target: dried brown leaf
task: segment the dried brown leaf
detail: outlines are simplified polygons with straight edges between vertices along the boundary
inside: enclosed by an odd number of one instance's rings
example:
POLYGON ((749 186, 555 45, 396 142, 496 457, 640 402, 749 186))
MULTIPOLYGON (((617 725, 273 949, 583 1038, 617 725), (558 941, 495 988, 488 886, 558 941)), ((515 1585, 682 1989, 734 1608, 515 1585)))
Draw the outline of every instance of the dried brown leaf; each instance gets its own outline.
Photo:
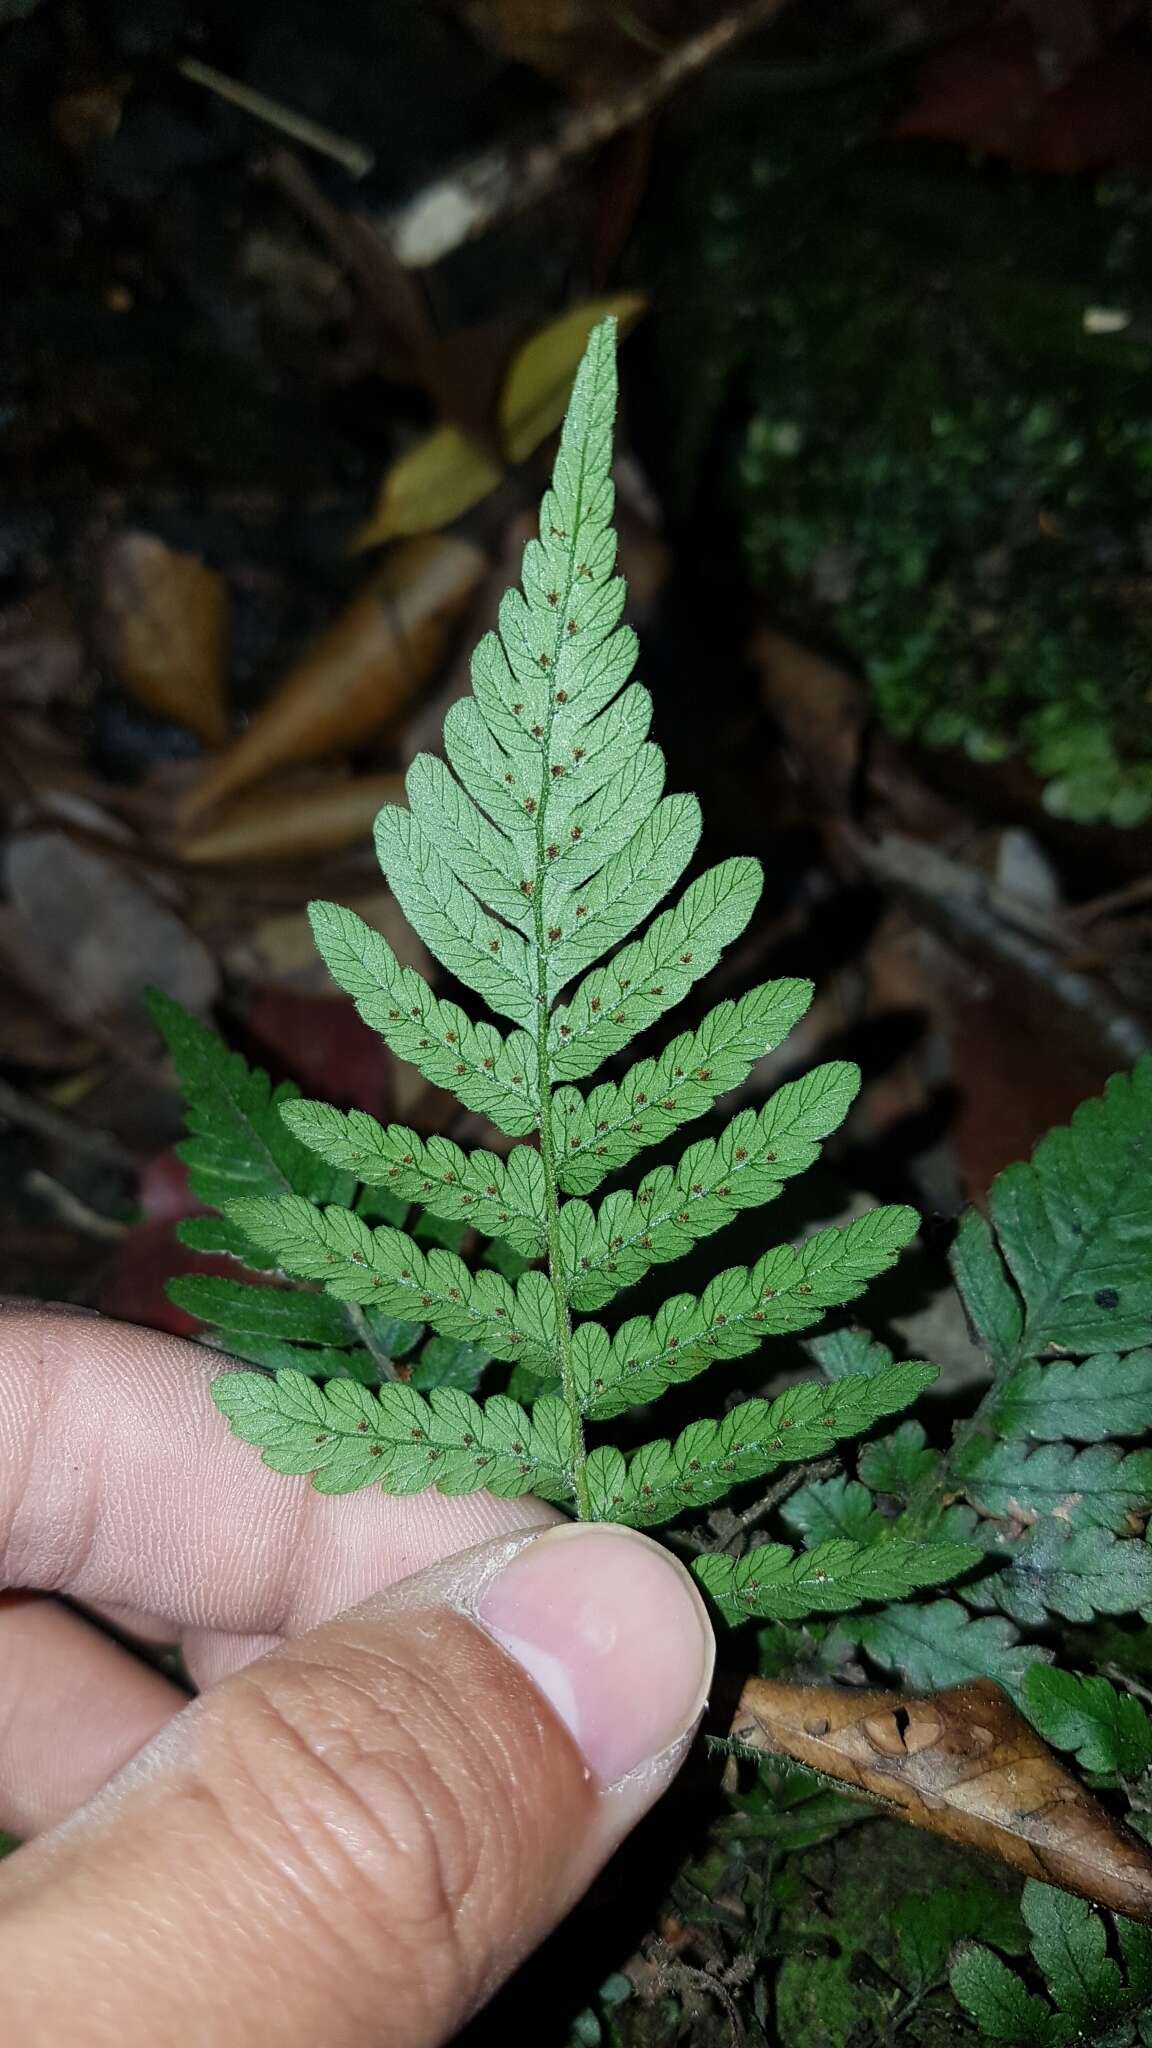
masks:
POLYGON ((224 811, 201 831, 176 841, 172 849, 179 859, 194 865, 244 864, 293 859, 308 854, 338 850, 360 840, 368 843, 376 814, 385 802, 403 802, 403 780, 398 775, 384 775, 349 778, 330 776, 301 788, 250 793, 224 811))
POLYGON ((743 1746, 793 1759, 878 1799, 907 1822, 996 1857, 1019 1871, 1139 1920, 1152 1921, 1152 1852, 1114 1818, 1057 1759, 993 1680, 979 1679, 923 1697, 834 1686, 801 1687, 752 1677, 746 1684, 730 1732, 743 1746))
POLYGON ((231 793, 295 762, 329 758, 390 730, 447 653, 456 627, 484 575, 487 560, 478 548, 460 539, 431 536, 413 540, 395 551, 336 621, 307 649, 243 735, 211 766, 188 800, 185 817, 192 818, 231 793))
POLYGON ((61 1015, 78 1024, 145 1023, 144 990, 157 986, 197 1013, 208 1009, 218 993, 218 973, 211 955, 170 907, 115 862, 75 844, 65 832, 40 831, 17 834, 8 845, 3 872, 12 914, 5 927, 7 944, 21 977, 61 1015))
POLYGON ((188 728, 210 746, 222 745, 227 736, 226 679, 230 603, 225 580, 199 557, 173 549, 155 535, 130 530, 111 542, 104 556, 102 632, 111 664, 124 688, 151 712, 188 728))
POLYGON ((763 699, 781 726, 790 749, 824 805, 833 810, 843 809, 849 802, 859 766, 861 744, 867 716, 867 702, 860 683, 843 668, 786 635, 765 628, 755 635, 749 652, 760 674, 763 699))

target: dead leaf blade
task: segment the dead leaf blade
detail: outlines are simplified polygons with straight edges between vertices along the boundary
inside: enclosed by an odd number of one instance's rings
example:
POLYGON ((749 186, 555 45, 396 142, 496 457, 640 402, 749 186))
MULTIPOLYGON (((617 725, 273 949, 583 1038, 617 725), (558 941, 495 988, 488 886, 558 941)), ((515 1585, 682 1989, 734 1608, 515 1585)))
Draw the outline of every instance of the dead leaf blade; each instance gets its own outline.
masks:
POLYGON ((477 547, 456 538, 425 537, 397 549, 339 617, 304 653, 234 745, 217 760, 190 796, 184 816, 190 820, 235 791, 293 763, 326 759, 388 731, 446 654, 457 625, 484 576, 487 559, 477 547))
POLYGON ((200 831, 176 842, 173 849, 179 858, 192 865, 244 864, 300 858, 305 855, 335 851, 370 837, 375 816, 385 803, 404 802, 403 777, 384 774, 342 779, 331 777, 302 789, 260 791, 229 807, 200 831))
POLYGON ((103 633, 111 664, 124 688, 148 710, 193 732, 209 746, 221 746, 227 738, 226 678, 229 628, 229 597, 224 578, 199 557, 171 548, 156 535, 130 530, 110 543, 103 561, 103 633))
POLYGON ((925 1697, 841 1687, 801 1687, 752 1678, 745 1685, 730 1733, 742 1746, 790 1758, 873 1797, 911 1824, 996 1857, 1021 1872, 1138 1920, 1152 1922, 1152 1853, 1099 1803, 1058 1760, 993 1681, 981 1678, 925 1697))

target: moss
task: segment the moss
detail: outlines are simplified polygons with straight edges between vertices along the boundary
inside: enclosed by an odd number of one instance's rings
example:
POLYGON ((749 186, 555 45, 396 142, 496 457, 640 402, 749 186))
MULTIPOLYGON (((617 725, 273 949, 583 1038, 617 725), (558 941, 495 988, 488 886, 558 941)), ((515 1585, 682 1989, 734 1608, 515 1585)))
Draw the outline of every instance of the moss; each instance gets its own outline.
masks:
POLYGON ((1045 781, 1045 802, 1062 814, 1132 825, 1152 812, 1152 194, 1124 180, 1034 176, 965 162, 960 151, 884 139, 893 84, 807 96, 703 124, 683 157, 675 248, 705 280, 669 339, 670 365, 687 397, 681 452, 686 481, 725 402, 742 407, 734 503, 754 577, 799 628, 835 634, 866 670, 882 722, 894 733, 991 759, 1020 753, 1045 781))

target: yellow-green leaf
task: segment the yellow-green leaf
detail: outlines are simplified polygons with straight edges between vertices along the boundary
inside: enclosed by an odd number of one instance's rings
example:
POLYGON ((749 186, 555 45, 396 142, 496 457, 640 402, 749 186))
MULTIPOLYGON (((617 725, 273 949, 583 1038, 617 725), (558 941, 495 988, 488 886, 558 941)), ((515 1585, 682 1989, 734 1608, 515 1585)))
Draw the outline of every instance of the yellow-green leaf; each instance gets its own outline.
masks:
MULTIPOLYGON (((623 333, 633 326, 648 303, 641 294, 621 293, 580 304, 535 332, 514 355, 505 378, 499 405, 500 438, 509 464, 523 462, 562 421, 579 363, 592 329, 604 317, 614 314, 623 333)), ((501 482, 503 470, 453 426, 443 425, 413 445, 386 473, 374 511, 355 536, 353 550, 363 551, 394 539, 444 528, 482 501, 501 482)))
POLYGON ((615 316, 620 334, 626 333, 646 308, 647 300, 641 294, 621 293, 582 303, 531 335, 513 358, 500 396, 500 437, 509 463, 523 462, 562 421, 571 393, 575 374, 593 328, 605 317, 615 316))
POLYGON ((454 427, 443 425, 413 445, 386 473, 374 511, 354 537, 353 550, 362 551, 399 537, 419 534, 444 528, 484 499, 501 480, 502 470, 454 427))

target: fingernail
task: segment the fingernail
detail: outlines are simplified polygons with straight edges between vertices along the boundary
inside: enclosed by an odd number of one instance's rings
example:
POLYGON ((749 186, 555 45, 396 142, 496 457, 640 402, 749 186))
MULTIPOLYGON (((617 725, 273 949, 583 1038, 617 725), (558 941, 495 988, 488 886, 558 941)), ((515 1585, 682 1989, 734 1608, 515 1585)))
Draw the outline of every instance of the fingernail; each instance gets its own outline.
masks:
POLYGON ((714 1641, 702 1600, 684 1567, 648 1539, 625 1529, 576 1525, 554 1530, 532 1542, 488 1582, 475 1610, 479 1622, 525 1670, 572 1734, 591 1772, 608 1787, 686 1739, 703 1710, 714 1662, 714 1641))

